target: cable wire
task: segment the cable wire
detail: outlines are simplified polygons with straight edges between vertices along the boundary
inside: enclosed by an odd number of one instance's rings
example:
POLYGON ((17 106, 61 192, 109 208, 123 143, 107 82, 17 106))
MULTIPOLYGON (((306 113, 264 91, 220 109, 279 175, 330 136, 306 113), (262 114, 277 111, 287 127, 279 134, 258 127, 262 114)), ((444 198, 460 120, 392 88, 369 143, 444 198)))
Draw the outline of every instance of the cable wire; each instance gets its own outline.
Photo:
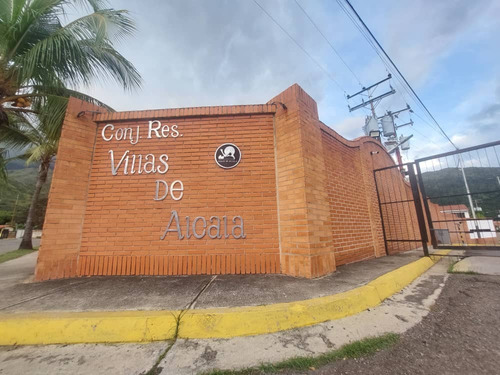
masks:
MULTIPOLYGON (((365 39, 369 45, 373 48, 386 68, 388 72, 390 72, 395 76, 400 87, 404 90, 399 92, 404 96, 403 91, 406 91, 416 104, 425 112, 425 108, 420 104, 418 100, 406 86, 402 80, 389 63, 379 51, 376 46, 371 39, 364 29, 359 26, 356 20, 346 8, 341 0, 337 0, 337 2, 340 7, 348 17, 365 39)), ((448 140, 448 137, 442 133, 436 125, 432 125, 426 120, 420 116, 415 112, 416 115, 429 126, 432 130, 437 132, 448 140)))
MULTIPOLYGON (((405 84, 410 90, 413 96, 437 126, 444 137, 452 144, 454 148, 458 150, 458 148, 443 129, 427 107, 423 102, 396 65, 381 45, 368 27, 354 8, 351 4, 349 0, 344 0, 348 5, 359 21, 362 25, 365 30, 367 31, 371 38, 376 44, 383 54, 387 59, 392 67, 396 70, 398 76, 403 80, 405 84)), ((339 0, 336 1, 339 3, 339 0)))
POLYGON ((253 0, 256 5, 284 32, 309 58, 312 61, 322 70, 325 75, 336 84, 341 91, 346 92, 336 79, 332 76, 330 72, 325 69, 314 57, 312 57, 302 45, 269 13, 265 10, 257 0, 253 0))
POLYGON ((362 88, 363 86, 359 78, 351 68, 341 56, 340 54, 330 41, 321 30, 311 17, 305 10, 298 1, 299 0, 294 0, 296 4, 300 9, 323 38, 325 40, 336 55, 341 61, 344 65, 351 73, 357 81, 362 88))

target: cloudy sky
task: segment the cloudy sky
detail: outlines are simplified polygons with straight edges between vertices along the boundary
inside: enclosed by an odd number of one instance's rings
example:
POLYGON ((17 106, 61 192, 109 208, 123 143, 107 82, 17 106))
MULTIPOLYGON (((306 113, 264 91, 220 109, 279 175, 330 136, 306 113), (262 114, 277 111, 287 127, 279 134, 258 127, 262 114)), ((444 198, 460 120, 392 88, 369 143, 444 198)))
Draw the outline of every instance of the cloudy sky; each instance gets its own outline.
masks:
MULTIPOLYGON (((356 100, 347 101, 345 96, 387 76, 387 70, 377 55, 334 0, 297 0, 347 63, 354 74, 346 67, 311 23, 294 0, 257 0, 322 66, 322 70, 271 21, 253 0, 110 0, 111 6, 117 9, 128 9, 137 23, 138 33, 117 48, 134 63, 144 79, 144 86, 139 92, 128 93, 111 83, 97 84, 84 90, 119 110, 128 110, 196 106, 264 103, 294 83, 301 85, 318 103, 321 120, 347 138, 360 136, 366 110, 350 113, 347 104, 356 105, 356 100)), ((445 130, 459 147, 500 139, 500 51, 498 39, 500 32, 500 0, 404 0, 352 0, 353 5, 445 130)), ((423 111, 406 94, 397 81, 392 81, 397 93, 379 105, 376 110, 380 116, 388 109, 397 110, 409 103, 416 113, 411 116, 416 125, 400 129, 404 135, 414 134, 411 152, 404 156, 411 159, 449 150, 451 146, 435 129, 423 111)), ((410 120, 407 114, 398 119, 400 123, 410 120)), ((381 93, 389 87, 381 87, 375 94, 381 93)))

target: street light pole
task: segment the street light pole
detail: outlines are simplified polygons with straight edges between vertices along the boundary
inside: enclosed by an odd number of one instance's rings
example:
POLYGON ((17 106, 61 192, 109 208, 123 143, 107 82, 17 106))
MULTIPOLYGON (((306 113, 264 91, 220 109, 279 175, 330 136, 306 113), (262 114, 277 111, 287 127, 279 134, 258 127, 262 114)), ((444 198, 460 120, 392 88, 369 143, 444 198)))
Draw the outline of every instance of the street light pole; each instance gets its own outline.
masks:
POLYGON ((471 207, 473 220, 474 219, 476 219, 476 216, 472 199, 469 187, 464 170, 464 165, 462 156, 458 153, 458 165, 461 171, 466 189, 466 191, 470 207, 471 207))

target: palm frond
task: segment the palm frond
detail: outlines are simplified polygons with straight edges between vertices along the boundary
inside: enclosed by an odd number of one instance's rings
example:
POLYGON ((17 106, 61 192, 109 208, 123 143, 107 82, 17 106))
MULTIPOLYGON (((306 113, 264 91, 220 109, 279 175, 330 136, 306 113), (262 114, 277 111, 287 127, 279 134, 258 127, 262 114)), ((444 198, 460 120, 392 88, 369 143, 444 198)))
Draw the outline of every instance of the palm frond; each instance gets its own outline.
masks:
POLYGON ((50 33, 55 31, 55 27, 60 26, 60 22, 58 17, 66 0, 34 0, 30 1, 20 0, 10 0, 13 1, 11 18, 5 39, 7 42, 6 59, 9 61, 19 54, 19 50, 25 50, 34 43, 50 35, 50 33))
POLYGON ((34 99, 32 107, 38 114, 37 116, 39 121, 38 128, 41 133, 43 133, 47 140, 58 140, 62 129, 62 126, 66 112, 68 101, 67 97, 52 95, 48 95, 43 97, 38 97, 34 99))
POLYGON ((106 9, 98 11, 91 15, 80 18, 65 26, 57 27, 57 31, 34 44, 26 53, 15 58, 15 64, 18 68, 18 81, 20 85, 30 79, 39 82, 53 81, 55 77, 74 86, 81 84, 88 85, 91 81, 104 73, 113 78, 126 89, 139 88, 141 83, 140 75, 130 62, 125 59, 112 47, 111 38, 119 38, 131 34, 135 29, 134 24, 128 16, 126 11, 118 11, 106 9), (99 58, 104 58, 104 62, 99 63, 99 58), (116 31, 112 34, 108 31, 112 29, 116 31))
POLYGON ((101 107, 110 112, 116 112, 113 108, 101 101, 96 98, 86 94, 79 91, 70 89, 63 86, 49 86, 33 85, 28 87, 32 93, 43 93, 47 95, 59 96, 68 98, 71 96, 88 102, 101 107))
POLYGON ((20 150, 32 144, 40 142, 42 137, 40 133, 30 122, 14 117, 10 116, 8 126, 0 126, 0 142, 6 151, 15 150, 20 150))
POLYGON ((44 160, 52 158, 57 152, 58 141, 54 141, 56 142, 51 142, 43 143, 39 145, 36 145, 28 149, 29 150, 25 153, 26 159, 26 164, 30 164, 34 162, 38 162, 44 160))

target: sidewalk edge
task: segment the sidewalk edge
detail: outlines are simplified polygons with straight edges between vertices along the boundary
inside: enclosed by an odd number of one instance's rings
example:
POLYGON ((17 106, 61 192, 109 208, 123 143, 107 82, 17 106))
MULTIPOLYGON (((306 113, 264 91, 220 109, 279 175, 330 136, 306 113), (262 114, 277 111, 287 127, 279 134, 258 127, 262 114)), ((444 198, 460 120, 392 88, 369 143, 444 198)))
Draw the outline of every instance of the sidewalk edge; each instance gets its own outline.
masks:
MULTIPOLYGON (((178 329, 178 338, 225 338, 265 334, 312 325, 349 316, 378 305, 384 300, 403 289, 437 262, 440 256, 420 259, 383 275, 360 287, 338 294, 301 301, 260 306, 190 310, 183 312, 178 329)), ((0 314, 0 345, 32 345, 94 343, 144 342, 167 340, 174 338, 181 311, 152 311, 68 312, 0 314)), ((447 254, 450 250, 444 250, 435 254, 447 254)))

